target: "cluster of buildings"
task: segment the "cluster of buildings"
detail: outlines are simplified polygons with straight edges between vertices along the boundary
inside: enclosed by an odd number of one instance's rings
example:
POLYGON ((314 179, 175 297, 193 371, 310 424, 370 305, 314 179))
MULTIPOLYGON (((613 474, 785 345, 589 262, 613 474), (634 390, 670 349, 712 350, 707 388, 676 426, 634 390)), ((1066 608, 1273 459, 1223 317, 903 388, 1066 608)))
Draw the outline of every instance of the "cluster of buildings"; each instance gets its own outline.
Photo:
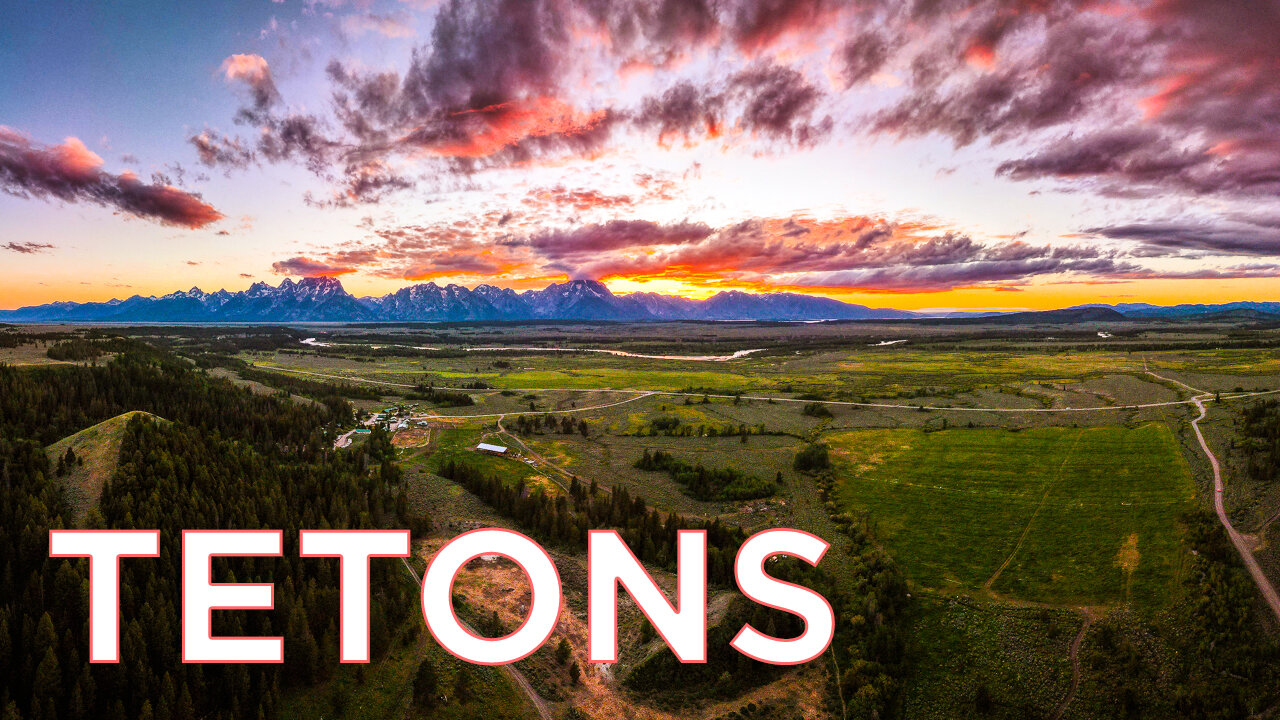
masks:
MULTIPOLYGON (((361 422, 360 426, 339 437, 335 443, 336 448, 346 447, 350 445, 352 436, 369 435, 374 427, 379 427, 390 433, 409 429, 413 427, 425 428, 431 426, 428 421, 414 418, 412 412, 418 405, 390 407, 372 414, 361 422)), ((482 442, 474 447, 474 451, 490 455, 512 457, 517 456, 508 447, 489 443, 482 442)), ((525 461, 533 465, 531 459, 525 461)))
POLYGON ((373 414, 363 421, 364 432, 369 432, 372 427, 380 427, 389 432, 409 429, 412 424, 418 427, 428 427, 429 423, 425 420, 413 421, 412 410, 418 406, 410 405, 406 407, 392 407, 373 414))

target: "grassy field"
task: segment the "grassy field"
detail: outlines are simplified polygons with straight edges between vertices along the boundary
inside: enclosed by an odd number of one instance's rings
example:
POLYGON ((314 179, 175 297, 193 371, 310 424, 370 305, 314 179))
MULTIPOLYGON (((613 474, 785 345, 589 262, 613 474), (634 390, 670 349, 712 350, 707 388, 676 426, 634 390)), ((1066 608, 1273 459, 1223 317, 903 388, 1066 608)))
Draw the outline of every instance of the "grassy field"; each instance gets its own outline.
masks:
POLYGON ((931 433, 915 430, 868 430, 830 435, 837 470, 839 502, 855 515, 865 516, 916 585, 943 591, 991 591, 1011 599, 1058 604, 1095 605, 1130 602, 1149 607, 1167 601, 1183 555, 1176 518, 1193 504, 1193 485, 1175 438, 1167 426, 1153 423, 1140 427, 1044 428, 1021 431, 955 428, 931 433))
MULTIPOLYGON (((475 446, 482 441, 505 446, 504 441, 476 428, 450 428, 439 432, 431 447, 432 452, 421 460, 421 468, 433 473, 450 460, 477 467, 487 475, 495 475, 513 481, 532 479, 539 474, 536 469, 514 458, 493 456, 475 451, 475 446)), ((416 460, 406 464, 407 469, 416 467, 416 460)))
MULTIPOLYGON (((540 399, 544 408, 569 401, 570 391, 624 389, 762 394, 792 397, 807 393, 849 400, 889 400, 946 406, 1045 407, 1122 405, 1137 402, 1160 402, 1185 397, 1185 390, 1164 385, 1145 375, 1146 367, 1209 390, 1272 387, 1280 382, 1280 352, 1268 349, 1137 352, 1115 350, 1068 351, 1052 348, 1036 351, 981 345, 959 349, 922 347, 909 344, 886 347, 853 346, 840 349, 754 355, 727 362, 677 361, 583 353, 470 354, 462 357, 382 357, 373 360, 292 352, 243 352, 240 358, 263 367, 297 370, 379 382, 389 397, 420 383, 457 387, 476 384, 523 393, 528 389, 561 390, 559 395, 540 399)), ((519 395, 504 397, 494 393, 475 393, 479 406, 490 412, 514 411, 528 405, 519 395)), ((481 411, 463 407, 440 412, 454 415, 481 411)))
POLYGON ((979 716, 977 696, 984 688, 990 699, 990 708, 983 717, 1016 719, 1049 716, 1069 691, 1072 671, 1068 656, 1069 646, 1082 621, 1070 612, 1013 607, 964 599, 932 596, 921 599, 912 629, 918 659, 904 694, 904 717, 920 720, 936 720, 979 716))
MULTIPOLYGON (((55 343, 44 341, 36 343, 30 343, 11 348, 0 348, 0 364, 15 366, 73 364, 76 365, 88 365, 91 361, 76 362, 50 359, 47 355, 48 346, 55 343)), ((110 359, 110 354, 98 358, 97 362, 102 363, 110 359)))
POLYGON ((81 523, 90 509, 96 506, 101 495, 104 484, 116 470, 125 429, 134 415, 150 415, 140 411, 125 413, 92 426, 50 445, 46 450, 52 467, 56 468, 59 460, 71 449, 79 461, 59 480, 66 489, 66 496, 73 513, 73 521, 77 524, 81 523))

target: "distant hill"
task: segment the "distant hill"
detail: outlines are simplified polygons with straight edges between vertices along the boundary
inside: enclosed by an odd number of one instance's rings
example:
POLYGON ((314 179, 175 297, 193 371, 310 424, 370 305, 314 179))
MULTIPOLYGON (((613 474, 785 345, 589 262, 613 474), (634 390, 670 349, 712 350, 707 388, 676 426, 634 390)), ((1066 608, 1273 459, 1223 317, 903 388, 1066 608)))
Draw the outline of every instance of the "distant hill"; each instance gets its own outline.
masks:
POLYGON ((483 284, 473 289, 453 284, 442 287, 432 283, 415 285, 381 297, 357 297, 350 295, 336 278, 308 278, 298 281, 286 278, 277 288, 259 281, 244 291, 207 293, 197 288, 156 297, 137 296, 97 303, 60 302, 0 312, 0 320, 13 322, 226 323, 478 321, 578 320, 591 321, 719 320, 814 320, 899 319, 917 317, 916 313, 890 309, 879 309, 796 293, 748 293, 729 290, 701 300, 647 293, 615 295, 601 282, 579 279, 523 292, 483 284))
POLYGON ((1106 307, 1078 307, 1065 309, 1042 311, 1011 312, 978 317, 945 318, 937 321, 949 324, 1016 325, 1089 323, 1100 322, 1125 322, 1131 319, 1124 314, 1114 309, 1106 307))
POLYGON ((1111 308, 1130 318, 1139 319, 1187 319, 1210 320, 1257 320, 1280 319, 1280 302, 1250 301, 1239 301, 1219 304, 1183 304, 1168 306, 1162 306, 1143 303, 1122 303, 1113 305, 1097 304, 1082 305, 1070 309, 1089 308, 1111 308))
POLYGON ((130 419, 136 415, 155 417, 143 411, 131 411, 104 421, 56 442, 46 448, 52 468, 56 469, 70 447, 77 459, 76 463, 68 468, 64 475, 54 477, 65 487, 68 501, 73 511, 73 521, 77 526, 83 522, 90 509, 96 506, 101 496, 104 483, 111 477, 117 466, 124 433, 130 419))

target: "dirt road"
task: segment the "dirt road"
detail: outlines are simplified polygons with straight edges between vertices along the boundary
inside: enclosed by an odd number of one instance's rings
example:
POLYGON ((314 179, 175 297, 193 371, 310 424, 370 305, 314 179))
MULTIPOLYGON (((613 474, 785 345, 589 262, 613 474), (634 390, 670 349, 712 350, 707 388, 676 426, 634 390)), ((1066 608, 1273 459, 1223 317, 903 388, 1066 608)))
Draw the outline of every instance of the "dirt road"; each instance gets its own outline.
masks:
POLYGON ((1214 483, 1214 501, 1216 514, 1265 600, 1278 620, 1280 620, 1280 595, 1262 570, 1246 540, 1233 526, 1225 510, 1224 495, 1224 486, 1219 461, 1211 451, 1201 430, 1199 424, 1207 415, 1207 409, 1201 397, 1196 397, 1193 401, 1201 413, 1191 424, 1197 439, 1212 468, 1214 483))
MULTIPOLYGON (((526 696, 538 713, 542 720, 553 720, 553 716, 550 708, 543 699, 535 690, 523 673, 512 664, 498 666, 509 678, 526 696)), ((405 568, 414 579, 420 587, 423 581, 407 560, 401 558, 405 568)), ((478 635, 479 633, 465 622, 459 619, 463 627, 473 634, 478 635)))

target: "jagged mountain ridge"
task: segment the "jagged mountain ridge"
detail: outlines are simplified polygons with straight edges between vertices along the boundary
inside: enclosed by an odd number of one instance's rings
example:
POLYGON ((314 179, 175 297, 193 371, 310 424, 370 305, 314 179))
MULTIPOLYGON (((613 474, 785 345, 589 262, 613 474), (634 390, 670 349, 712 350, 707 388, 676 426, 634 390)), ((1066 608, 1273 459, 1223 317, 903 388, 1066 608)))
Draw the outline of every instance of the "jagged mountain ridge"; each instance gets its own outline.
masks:
POLYGON ((299 280, 286 279, 277 287, 259 281, 243 291, 206 293, 198 288, 159 296, 137 296, 97 303, 60 302, 0 312, 0 321, 21 322, 178 322, 189 323, 244 322, 342 322, 580 320, 602 321, 900 319, 918 317, 915 313, 890 309, 879 309, 794 293, 747 293, 729 290, 703 300, 647 293, 615 295, 604 284, 586 279, 552 284, 543 289, 520 292, 485 284, 472 289, 457 285, 418 284, 380 297, 355 297, 348 293, 337 278, 318 277, 299 280))

